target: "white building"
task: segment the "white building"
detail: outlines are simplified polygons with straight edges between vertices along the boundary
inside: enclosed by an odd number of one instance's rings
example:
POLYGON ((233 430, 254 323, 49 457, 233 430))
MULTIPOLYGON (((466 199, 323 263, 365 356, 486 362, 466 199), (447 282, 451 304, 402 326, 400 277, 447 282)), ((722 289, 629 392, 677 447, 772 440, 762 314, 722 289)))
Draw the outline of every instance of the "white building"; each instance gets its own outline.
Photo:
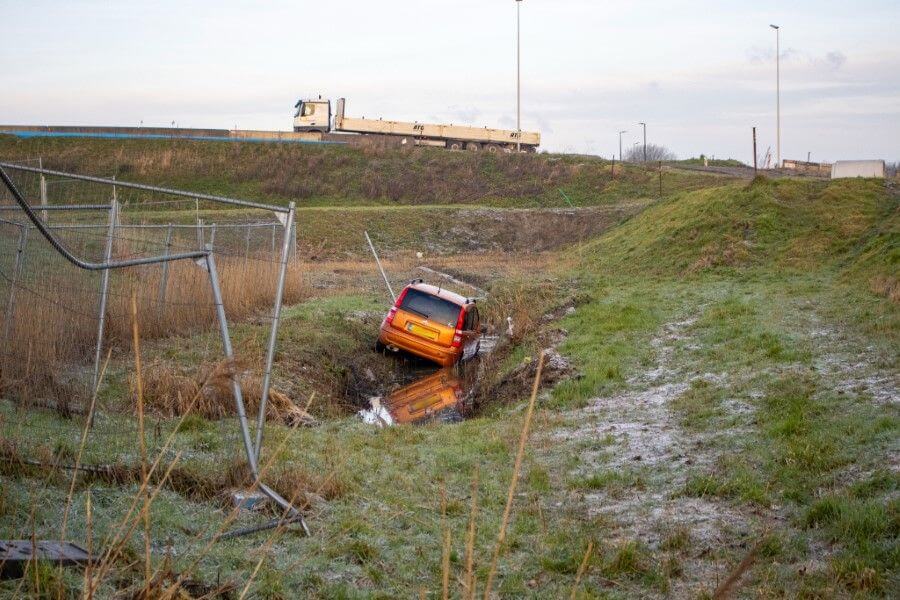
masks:
POLYGON ((854 178, 858 177, 871 178, 885 178, 885 162, 882 160, 846 160, 844 161, 837 161, 832 165, 831 176, 832 179, 843 178, 854 178))

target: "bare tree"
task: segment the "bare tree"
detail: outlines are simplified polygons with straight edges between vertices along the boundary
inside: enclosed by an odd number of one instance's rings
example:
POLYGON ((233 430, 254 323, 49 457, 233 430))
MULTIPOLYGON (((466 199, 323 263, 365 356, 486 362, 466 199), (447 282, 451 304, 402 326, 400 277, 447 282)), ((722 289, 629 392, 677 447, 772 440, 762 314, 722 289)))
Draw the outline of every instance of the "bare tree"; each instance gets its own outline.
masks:
MULTIPOLYGON (((676 160, 677 156, 667 148, 663 146, 652 144, 647 144, 646 149, 646 160, 650 162, 667 161, 676 160)), ((625 160, 629 162, 644 162, 644 147, 640 144, 635 146, 626 153, 625 160)))

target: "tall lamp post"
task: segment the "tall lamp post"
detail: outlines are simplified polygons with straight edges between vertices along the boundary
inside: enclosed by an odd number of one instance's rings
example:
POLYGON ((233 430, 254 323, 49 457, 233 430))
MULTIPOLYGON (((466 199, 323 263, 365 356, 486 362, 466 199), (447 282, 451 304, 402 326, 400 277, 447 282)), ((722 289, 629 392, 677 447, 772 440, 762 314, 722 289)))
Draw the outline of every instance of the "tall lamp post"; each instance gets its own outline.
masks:
POLYGON ((619 131, 619 154, 620 164, 623 160, 622 145, 622 134, 627 133, 627 130, 621 130, 623 131, 619 131))
POLYGON ((516 0, 517 14, 517 152, 521 152, 521 93, 520 91, 521 71, 520 67, 521 63, 520 40, 520 7, 522 0, 516 0))
POLYGON ((643 130, 643 162, 647 162, 647 152, 646 129, 646 123, 644 122, 637 123, 642 126, 643 130))
POLYGON ((776 166, 780 168, 781 164, 780 131, 780 26, 772 24, 769 26, 776 31, 776 133, 777 137, 776 146, 776 166))

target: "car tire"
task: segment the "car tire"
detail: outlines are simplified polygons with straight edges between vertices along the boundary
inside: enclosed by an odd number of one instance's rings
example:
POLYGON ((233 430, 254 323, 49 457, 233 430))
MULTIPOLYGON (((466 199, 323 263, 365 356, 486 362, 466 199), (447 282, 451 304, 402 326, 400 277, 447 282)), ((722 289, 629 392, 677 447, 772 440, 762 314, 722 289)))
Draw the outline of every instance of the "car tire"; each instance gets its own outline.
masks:
POLYGON ((466 146, 466 150, 476 152, 474 151, 478 151, 481 149, 481 145, 479 143, 475 142, 467 142, 465 148, 466 146))
POLYGON ((377 340, 374 345, 374 349, 377 353, 381 354, 385 353, 386 349, 386 346, 379 340, 377 340))

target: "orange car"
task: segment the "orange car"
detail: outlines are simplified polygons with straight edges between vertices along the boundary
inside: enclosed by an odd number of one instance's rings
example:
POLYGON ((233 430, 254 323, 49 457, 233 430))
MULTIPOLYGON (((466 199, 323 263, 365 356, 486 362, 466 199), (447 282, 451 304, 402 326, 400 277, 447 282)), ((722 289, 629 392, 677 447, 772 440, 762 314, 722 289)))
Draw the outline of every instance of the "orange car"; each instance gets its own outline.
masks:
POLYGON ((375 348, 380 351, 387 349, 393 351, 403 350, 443 366, 449 366, 474 356, 479 352, 482 329, 475 301, 450 291, 415 280, 405 287, 383 321, 375 348))

